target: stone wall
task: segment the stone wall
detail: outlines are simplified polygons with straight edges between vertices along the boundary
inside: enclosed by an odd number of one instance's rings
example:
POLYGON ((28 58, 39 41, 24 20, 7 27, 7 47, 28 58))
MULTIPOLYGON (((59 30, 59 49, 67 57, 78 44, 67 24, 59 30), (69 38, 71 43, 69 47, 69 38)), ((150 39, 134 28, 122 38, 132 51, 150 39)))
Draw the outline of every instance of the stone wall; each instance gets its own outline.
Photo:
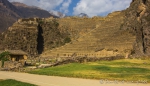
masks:
POLYGON ((83 51, 76 53, 61 53, 56 55, 55 57, 59 57, 58 56, 63 58, 66 57, 64 58, 70 57, 70 58, 75 56, 78 57, 86 57, 84 56, 89 57, 99 57, 97 58, 104 57, 116 56, 120 54, 116 51, 110 50, 104 50, 106 49, 96 52, 83 52, 83 51))
POLYGON ((60 31, 58 28, 59 25, 56 20, 52 18, 53 19, 47 19, 33 18, 29 18, 27 19, 20 19, 10 27, 9 27, 7 31, 3 32, 0 37, 0 49, 20 50, 22 50, 28 53, 32 58, 33 55, 33 57, 37 55, 42 54, 43 51, 48 50, 61 46, 65 44, 64 40, 66 39, 64 38, 69 38, 68 34, 60 31))

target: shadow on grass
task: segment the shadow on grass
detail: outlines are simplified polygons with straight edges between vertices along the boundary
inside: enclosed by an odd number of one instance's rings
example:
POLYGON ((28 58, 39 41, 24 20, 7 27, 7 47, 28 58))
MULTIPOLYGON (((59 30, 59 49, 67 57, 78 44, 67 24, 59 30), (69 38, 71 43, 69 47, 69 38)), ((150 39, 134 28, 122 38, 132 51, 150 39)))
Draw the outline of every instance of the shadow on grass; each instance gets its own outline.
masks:
POLYGON ((97 66, 93 67, 93 70, 100 71, 106 73, 126 73, 131 74, 129 73, 133 74, 137 74, 150 73, 150 70, 145 68, 131 67, 116 67, 102 66, 97 66))
POLYGON ((26 83, 14 80, 10 79, 6 80, 4 80, 0 81, 0 86, 37 86, 35 85, 26 83))
POLYGON ((137 63, 123 62, 107 61, 103 62, 87 63, 81 63, 83 64, 78 63, 74 63, 63 65, 58 66, 49 68, 40 69, 33 71, 29 72, 33 74, 48 75, 54 76, 71 77, 80 78, 97 79, 102 79, 115 80, 113 79, 120 80, 126 79, 129 80, 142 80, 140 79, 150 80, 150 70, 149 68, 145 68, 145 63, 144 65, 140 63, 139 64, 137 63), (130 65, 126 67, 121 65, 130 65), (136 65, 138 66, 130 66, 132 65, 136 65), (141 65, 140 68, 138 65, 141 65))

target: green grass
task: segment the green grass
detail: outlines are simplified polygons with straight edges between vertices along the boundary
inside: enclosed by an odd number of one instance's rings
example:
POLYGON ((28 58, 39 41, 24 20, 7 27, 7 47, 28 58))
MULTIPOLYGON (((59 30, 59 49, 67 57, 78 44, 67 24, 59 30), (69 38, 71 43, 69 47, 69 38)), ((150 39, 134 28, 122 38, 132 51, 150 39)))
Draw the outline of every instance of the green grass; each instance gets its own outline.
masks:
POLYGON ((26 83, 14 80, 10 79, 6 80, 0 80, 0 86, 37 86, 35 85, 26 83))
POLYGON ((125 59, 123 60, 105 61, 96 62, 82 63, 83 64, 77 63, 73 63, 59 66, 48 68, 40 69, 34 70, 36 71, 32 71, 29 73, 36 74, 44 75, 57 76, 70 77, 81 78, 96 79, 100 79, 117 80, 126 80, 131 81, 131 80, 135 81, 140 80, 148 80, 146 81, 150 82, 150 60, 146 60, 130 59, 125 59))

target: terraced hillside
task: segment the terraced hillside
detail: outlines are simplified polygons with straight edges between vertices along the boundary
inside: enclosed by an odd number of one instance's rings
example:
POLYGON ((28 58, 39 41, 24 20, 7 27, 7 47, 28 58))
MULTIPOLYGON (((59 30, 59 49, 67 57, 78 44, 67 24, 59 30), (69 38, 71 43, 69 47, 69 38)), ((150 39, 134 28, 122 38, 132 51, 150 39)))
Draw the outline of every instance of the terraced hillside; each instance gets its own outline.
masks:
POLYGON ((59 24, 59 28, 61 31, 65 31, 69 33, 71 38, 73 39, 71 40, 74 40, 85 34, 95 28, 96 28, 96 24, 99 22, 103 21, 105 19, 101 17, 85 18, 87 17, 82 18, 76 17, 65 17, 67 18, 63 18, 57 19, 57 20, 59 24))
POLYGON ((30 18, 26 19, 20 19, 16 22, 10 27, 9 27, 7 31, 3 32, 0 37, 0 50, 22 50, 26 52, 31 56, 34 57, 42 53, 43 51, 58 47, 63 45, 67 42, 63 40, 69 37, 68 36, 67 33, 61 33, 58 28, 58 23, 53 18, 52 20, 47 18, 48 19, 34 18, 30 18))
MULTIPOLYGON (((20 19, 11 27, 6 31, 1 34, 0 35, 0 49, 20 49, 27 52, 34 57, 36 55, 41 55, 41 57, 75 57, 73 56, 82 57, 100 57, 123 56, 127 57, 130 55, 131 57, 131 55, 135 57, 150 56, 150 35, 149 37, 150 32, 149 28, 150 24, 150 9, 149 11, 150 5, 150 0, 132 0, 130 7, 123 11, 119 12, 115 12, 110 14, 106 17, 96 17, 90 18, 82 17, 84 18, 75 17, 55 18, 49 17, 51 18, 38 18, 24 19, 20 19), (26 20, 25 22, 21 20, 26 20), (30 29, 33 27, 35 29, 30 29), (33 20, 38 20, 36 21, 33 20)), ((0 5, 3 6, 3 4, 0 5)))
MULTIPOLYGON (((79 24, 75 27, 73 27, 73 29, 76 28, 76 31, 80 31, 79 38, 72 40, 72 42, 65 45, 61 47, 46 51, 40 56, 45 57, 66 57, 78 56, 97 57, 107 57, 119 55, 127 56, 132 52, 134 41, 135 43, 135 36, 134 36, 126 30, 121 30, 121 26, 124 20, 124 13, 119 12, 115 12, 113 13, 108 15, 108 16, 104 18, 100 18, 95 21, 87 23, 87 19, 86 22, 77 22, 81 24, 79 24), (81 27, 87 27, 85 26, 90 26, 87 32, 86 31, 86 30, 82 31, 81 27), (83 32, 85 31, 85 33, 83 32)), ((70 29, 72 29, 72 27, 73 25, 68 24, 70 29)), ((80 21, 82 20, 76 19, 76 21, 80 21)), ((62 21, 58 21, 60 22, 62 21)), ((61 24, 63 23, 59 23, 61 24)))

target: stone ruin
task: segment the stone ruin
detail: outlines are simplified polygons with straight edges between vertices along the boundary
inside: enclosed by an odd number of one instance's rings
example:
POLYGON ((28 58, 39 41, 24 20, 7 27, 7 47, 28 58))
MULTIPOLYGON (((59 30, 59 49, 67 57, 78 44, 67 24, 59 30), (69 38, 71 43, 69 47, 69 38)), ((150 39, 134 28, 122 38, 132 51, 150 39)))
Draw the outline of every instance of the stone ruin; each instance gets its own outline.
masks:
POLYGON ((0 70, 5 71, 19 71, 19 68, 21 68, 25 65, 23 63, 10 61, 5 61, 4 63, 4 67, 2 69, 1 64, 2 64, 0 60, 0 70))
POLYGON ((18 50, 22 50, 26 52, 32 57, 34 57, 40 54, 45 50, 54 48, 66 44, 62 41, 69 35, 65 35, 65 33, 62 33, 59 31, 57 23, 53 18, 48 20, 44 19, 36 18, 30 18, 26 19, 20 19, 16 22, 10 27, 9 26, 8 30, 2 33, 0 39, 0 47, 1 49, 18 50))
POLYGON ((120 12, 115 12, 108 15, 110 16, 102 18, 101 17, 93 18, 85 18, 87 19, 81 18, 72 18, 63 19, 63 18, 59 20, 58 21, 60 25, 59 28, 63 29, 68 28, 68 31, 71 35, 72 40, 71 42, 66 44, 63 46, 50 50, 48 50, 42 53, 41 57, 51 57, 58 58, 56 57, 66 58, 75 56, 76 57, 85 57, 95 58, 99 57, 100 58, 105 57, 124 56, 124 58, 128 58, 133 50, 133 46, 135 42, 136 37, 131 33, 130 33, 126 30, 121 30, 121 25, 123 22, 125 18, 124 15, 124 13, 120 12))
POLYGON ((149 10, 145 10, 145 9, 149 9, 150 5, 148 4, 149 0, 144 0, 145 2, 142 0, 133 0, 132 4, 131 2, 131 7, 126 10, 119 12, 115 12, 111 13, 106 17, 81 18, 75 17, 70 17, 57 19, 53 18, 46 18, 41 19, 37 18, 25 19, 21 19, 17 22, 5 32, 4 32, 0 38, 1 42, 0 43, 2 48, 15 49, 19 49, 23 50, 27 52, 32 56, 39 55, 40 53, 40 57, 54 57, 52 58, 61 57, 72 57, 75 53, 77 57, 83 56, 92 57, 108 57, 121 55, 127 58, 133 54, 136 54, 141 53, 147 55, 146 53, 150 54, 149 53, 149 29, 148 31, 149 25, 149 21, 148 23, 149 15, 149 10), (66 38, 70 38, 72 40, 68 43, 63 42, 66 38), (139 22, 139 18, 141 22, 139 22))

